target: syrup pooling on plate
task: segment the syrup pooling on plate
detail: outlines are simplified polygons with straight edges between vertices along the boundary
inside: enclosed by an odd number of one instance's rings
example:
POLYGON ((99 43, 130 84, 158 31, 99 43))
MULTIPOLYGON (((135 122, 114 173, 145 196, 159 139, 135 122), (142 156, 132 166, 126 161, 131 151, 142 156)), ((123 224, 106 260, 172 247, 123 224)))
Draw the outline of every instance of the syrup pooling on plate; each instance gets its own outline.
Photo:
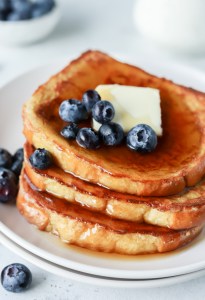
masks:
MULTIPOLYGON (((12 231, 18 234, 19 234, 19 231, 17 231, 17 227, 21 224, 23 228, 24 234, 26 233, 25 228, 26 228, 24 220, 23 220, 17 212, 17 210, 14 216, 12 215, 13 220, 17 220, 20 221, 12 225, 12 222, 9 223, 8 217, 7 217, 10 212, 10 206, 6 206, 1 205, 1 207, 5 209, 3 210, 2 211, 1 216, 2 216, 1 220, 2 220, 4 224, 11 224, 12 231), (5 217, 4 219, 3 215, 5 211, 5 217)), ((180 272, 180 267, 184 264, 190 265, 191 264, 195 263, 197 260, 200 264, 203 260, 203 255, 198 254, 195 251, 194 253, 195 249, 193 246, 193 249, 190 249, 190 255, 189 257, 185 255, 183 261, 181 260, 179 255, 178 261, 179 262, 170 266, 172 267, 177 267, 180 272), (194 261, 195 257, 197 257, 196 261, 194 261)), ((32 237, 32 230, 36 235, 36 239, 34 242, 38 247, 40 243, 41 238, 44 241, 48 234, 46 232, 45 234, 41 236, 41 233, 38 233, 33 226, 28 225, 27 237, 25 234, 23 238, 28 241, 29 239, 28 235, 30 234, 32 237)), ((199 74, 195 78, 195 72, 194 72, 190 74, 190 80, 193 80, 193 85, 196 84, 197 86, 197 79, 199 84, 204 80, 202 76, 200 78, 199 74)), ((35 72, 31 77, 27 76, 24 81, 24 86, 29 86, 27 83, 26 79, 31 80, 35 80, 35 72)), ((15 85, 9 86, 9 89, 7 87, 8 95, 11 92, 8 90, 10 89, 15 90, 15 85)), ((14 102, 16 98, 11 95, 10 100, 13 100, 13 103, 17 108, 18 104, 14 102)), ((147 269, 150 270, 153 266, 151 261, 149 260, 147 269)), ((135 270, 141 271, 141 268, 138 263, 136 266, 135 264, 135 270)), ((53 252, 55 245, 54 246, 53 244, 54 248, 52 248, 52 242, 50 245, 49 253, 53 252)), ((164 267, 166 271, 168 267, 171 267, 167 265, 166 261, 163 266, 164 267)), ((111 268, 113 267, 112 262, 112 258, 109 262, 109 267, 111 268)), ((70 253, 69 252, 69 247, 68 250, 67 254, 65 253, 65 257, 69 257, 70 253)), ((14 114, 13 118, 14 126, 16 123, 15 114, 14 114)), ((8 128, 5 128, 5 133, 8 137, 8 128)), ((64 248, 63 245, 59 242, 57 247, 61 247, 64 248)), ((42 74, 41 70, 38 74, 39 78, 41 78, 41 72, 42 74)), ((51 74, 47 70, 46 73, 48 77, 51 74)), ((177 69, 180 75, 181 71, 180 70, 180 65, 178 70, 178 67, 177 69)), ((19 97, 23 98, 19 90, 19 97)), ((143 267, 146 263, 146 260, 142 263, 143 267)), ((203 239, 200 244, 203 248, 203 239)), ((84 262, 88 262, 86 257, 85 256, 84 262)), ((5 107, 7 107, 9 102, 5 103, 5 107)), ((56 257, 56 261, 59 261, 57 255, 56 257)), ((59 253, 57 248, 55 253, 59 253)), ((94 258, 96 253, 92 252, 90 252, 93 253, 94 258)), ((17 133, 16 137, 20 138, 18 134, 17 133)), ((4 106, 3 108, 4 104, 2 107, 2 113, 4 108, 4 106)), ((172 254, 170 253, 166 255, 170 256, 172 254)), ((158 275, 157 271, 155 271, 155 274, 158 275)), ((137 259, 136 255, 133 259, 137 259)), ((20 130, 18 130, 19 135, 20 134, 20 130)), ((42 83, 44 79, 45 78, 42 78, 42 83)), ((154 68, 152 72, 155 72, 154 68)), ((32 238, 30 242, 33 242, 32 238)), ((45 245, 45 242, 41 243, 45 245)), ((203 250, 202 248, 201 254, 202 254, 203 250)), ((161 257, 164 257, 163 253, 161 257)), ((160 265, 155 266, 158 268, 159 266, 160 265)), ((110 271, 109 269, 108 274, 108 276, 110 271)), ((186 249, 185 247, 185 253, 186 251, 187 247, 186 249)), ((161 255, 160 253, 159 257, 159 259, 161 255)), ((66 244, 65 248, 67 248, 66 244)), ((177 254, 176 257, 178 257, 177 254)), ((92 261, 92 259, 89 260, 92 261)), ((163 275, 166 276, 166 274, 163 275)), ((186 73, 185 76, 186 78, 186 73)), ((49 241, 49 236, 48 239, 49 241)), ((197 251, 198 253, 198 248, 197 251)), ((171 258, 173 257, 172 255, 171 258)), ((131 266, 130 269, 131 271, 131 266)))
POLYGON ((120 253, 132 255, 135 254, 145 253, 164 252, 173 250, 189 242, 200 233, 201 228, 197 227, 190 229, 177 231, 162 227, 154 226, 146 224, 139 224, 132 222, 110 218, 97 212, 94 212, 70 203, 62 199, 57 198, 44 192, 38 192, 32 188, 24 175, 21 179, 21 186, 17 204, 19 210, 28 221, 36 225, 39 229, 49 231, 58 235, 63 241, 83 247, 98 251, 120 253))
MULTIPOLYGON (((173 250, 189 242, 200 232, 201 220, 205 212, 205 205, 192 207, 185 204, 179 205, 179 198, 171 199, 165 198, 166 204, 161 205, 159 197, 181 192, 186 185, 196 184, 203 174, 205 165, 199 167, 200 162, 204 162, 205 152, 202 146, 205 136, 202 129, 205 124, 205 119, 201 112, 198 108, 202 107, 200 95, 185 88, 176 85, 166 80, 155 77, 136 68, 116 61, 101 53, 96 52, 85 54, 38 89, 29 102, 25 105, 24 114, 24 131, 28 142, 36 148, 43 147, 52 154, 54 166, 60 167, 66 179, 63 187, 63 178, 49 177, 47 172, 44 177, 49 184, 57 182, 57 187, 54 191, 45 184, 42 188, 38 185, 35 175, 29 171, 29 165, 25 172, 31 181, 40 190, 32 189, 25 177, 22 177, 20 193, 18 199, 18 207, 21 213, 32 223, 36 224, 39 228, 59 235, 63 241, 98 251, 131 254, 162 252, 173 250), (84 116, 80 100, 87 89, 91 89, 101 83, 114 83, 154 88, 160 90, 162 102, 162 120, 163 134, 155 151, 146 155, 130 151, 124 144, 114 147, 100 147, 96 149, 81 144, 79 148, 75 141, 65 140, 59 133, 68 121, 80 123, 84 116), (109 188, 109 194, 105 200, 107 206, 103 208, 94 208, 94 202, 86 203, 75 198, 78 192, 82 197, 85 193, 76 189, 76 185, 66 184, 67 172, 83 180, 109 188), (107 200, 112 194, 110 190, 142 196, 151 197, 147 199, 128 199, 119 200, 119 205, 136 205, 136 214, 142 210, 141 204, 147 209, 138 220, 129 220, 122 214, 120 219, 112 212, 117 210, 116 206, 107 200), (73 193, 73 197, 63 197, 64 189, 73 193), (60 102, 67 105, 62 110, 60 105, 60 119, 58 114, 60 102), (144 216, 151 211, 153 217, 152 221, 144 216), (171 226, 161 219, 173 219, 171 226), (62 101, 62 99, 78 99, 71 103, 62 101), (61 89, 61 81, 71 88, 61 89), (180 220, 187 215, 186 225, 180 220), (30 119, 25 115, 29 113, 30 119), (73 108, 73 120, 71 114, 73 108), (189 98, 193 99, 190 104, 189 98)), ((100 100, 94 106, 105 105, 98 111, 92 112, 92 117, 101 123, 107 122, 107 111, 111 109, 111 104, 100 100)), ((91 119, 86 121, 82 126, 92 128, 91 119)), ((138 149, 130 142, 131 149, 138 149)), ((93 185, 93 189, 98 188, 93 185)))
POLYGON ((147 225, 149 224, 139 224, 132 222, 114 219, 96 212, 91 211, 69 203, 64 200, 56 198, 44 192, 38 192, 32 189, 29 184, 29 180, 25 173, 18 198, 17 205, 20 211, 28 220, 36 225, 42 230, 47 230, 59 235, 62 240, 66 242, 99 251, 108 252, 114 252, 128 254, 162 252, 170 251, 191 241, 200 231, 199 226, 193 229, 177 231, 162 227, 147 225), (34 218, 37 213, 38 218, 34 218))

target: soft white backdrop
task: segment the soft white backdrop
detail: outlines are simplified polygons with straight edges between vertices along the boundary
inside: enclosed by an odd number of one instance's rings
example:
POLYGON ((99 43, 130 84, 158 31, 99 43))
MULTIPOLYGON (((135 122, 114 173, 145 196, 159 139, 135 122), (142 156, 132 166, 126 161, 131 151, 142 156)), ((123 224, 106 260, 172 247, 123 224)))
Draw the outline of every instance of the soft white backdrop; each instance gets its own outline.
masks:
MULTIPOLYGON (((114 0, 60 0, 58 1, 62 8, 62 16, 59 24, 55 31, 45 40, 35 44, 20 48, 12 48, 4 47, 0 42, 0 85, 28 69, 35 67, 41 64, 75 55, 88 49, 98 49, 110 53, 117 53, 128 56, 148 56, 152 58, 154 62, 166 60, 182 63, 201 70, 205 72, 205 54, 200 56, 178 56, 167 52, 154 46, 139 36, 134 26, 132 15, 134 1, 114 0)), ((205 278, 201 278, 190 282, 169 287, 143 290, 129 290, 121 289, 101 288, 73 282, 59 278, 40 269, 26 262, 24 262, 32 270, 34 279, 32 289, 23 294, 15 295, 8 293, 0 286, 0 299, 27 299, 36 300, 57 299, 67 299, 71 300, 78 299, 112 299, 117 300, 138 299, 149 300, 174 299, 178 298, 182 299, 204 299, 205 286, 205 278)), ((24 261, 0 245, 0 269, 8 263, 17 262, 22 262, 24 261)))

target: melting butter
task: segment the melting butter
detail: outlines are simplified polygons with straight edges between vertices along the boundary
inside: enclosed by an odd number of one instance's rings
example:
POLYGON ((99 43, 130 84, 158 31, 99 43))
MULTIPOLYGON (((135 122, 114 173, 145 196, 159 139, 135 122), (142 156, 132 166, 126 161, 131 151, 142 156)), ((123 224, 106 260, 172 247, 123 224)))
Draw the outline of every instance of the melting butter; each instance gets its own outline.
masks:
MULTIPOLYGON (((162 135, 161 115, 160 98, 160 94, 158 89, 156 89, 145 87, 126 86, 122 85, 114 84, 112 85, 100 85, 96 87, 96 91, 100 94, 102 100, 106 100, 110 101, 113 105, 115 109, 115 116, 113 122, 119 123, 123 128, 125 132, 127 132, 138 124, 146 124, 152 127, 158 136, 162 135)), ((93 119, 93 129, 98 130, 101 125, 93 119)))

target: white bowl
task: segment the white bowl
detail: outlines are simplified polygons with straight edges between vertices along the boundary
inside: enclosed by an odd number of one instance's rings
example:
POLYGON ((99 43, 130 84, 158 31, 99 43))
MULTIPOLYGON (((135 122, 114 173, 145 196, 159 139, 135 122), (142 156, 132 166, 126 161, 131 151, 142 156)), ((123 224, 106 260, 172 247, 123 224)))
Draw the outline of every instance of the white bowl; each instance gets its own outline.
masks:
POLYGON ((42 39, 52 32, 56 26, 60 18, 60 10, 57 4, 50 12, 38 18, 26 20, 18 21, 0 21, 0 45, 22 45, 32 43, 38 40, 42 39))
POLYGON ((203 0, 136 0, 134 12, 134 21, 137 28, 140 33, 160 46, 162 46, 174 52, 192 54, 205 53, 205 1, 203 0))

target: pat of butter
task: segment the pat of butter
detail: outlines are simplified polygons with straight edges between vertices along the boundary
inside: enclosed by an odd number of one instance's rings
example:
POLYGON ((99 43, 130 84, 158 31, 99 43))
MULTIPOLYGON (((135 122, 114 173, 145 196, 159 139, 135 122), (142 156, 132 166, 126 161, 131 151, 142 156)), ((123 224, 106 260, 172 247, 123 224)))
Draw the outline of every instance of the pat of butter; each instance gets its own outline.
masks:
MULTIPOLYGON (((117 83, 112 85, 100 85, 96 87, 96 91, 100 94, 102 100, 106 100, 110 101, 113 105, 115 109, 115 116, 112 121, 117 123, 121 125, 126 133, 127 132, 138 124, 146 124, 152 127, 158 136, 162 136, 161 118, 160 95, 158 89, 140 87, 119 85, 117 83)), ((93 119, 93 129, 98 130, 101 125, 93 119)))

